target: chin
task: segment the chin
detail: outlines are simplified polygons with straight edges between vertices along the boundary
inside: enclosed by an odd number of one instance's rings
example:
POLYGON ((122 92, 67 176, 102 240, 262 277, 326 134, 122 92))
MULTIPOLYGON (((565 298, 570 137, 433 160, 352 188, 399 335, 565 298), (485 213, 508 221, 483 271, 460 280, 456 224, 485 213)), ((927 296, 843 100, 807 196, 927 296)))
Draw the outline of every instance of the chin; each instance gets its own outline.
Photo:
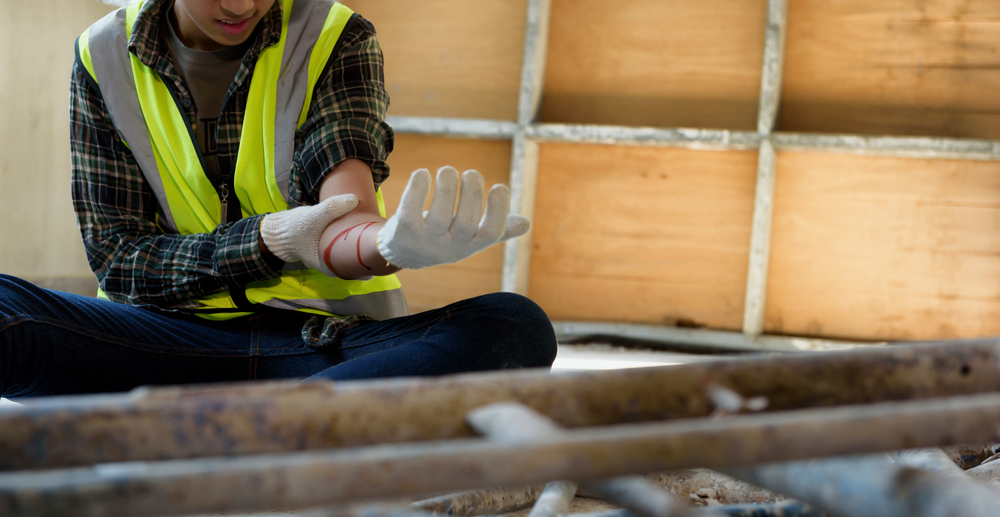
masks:
POLYGON ((249 33, 244 37, 234 37, 227 35, 214 38, 213 39, 217 44, 222 46, 229 47, 235 46, 245 43, 249 37, 249 33))

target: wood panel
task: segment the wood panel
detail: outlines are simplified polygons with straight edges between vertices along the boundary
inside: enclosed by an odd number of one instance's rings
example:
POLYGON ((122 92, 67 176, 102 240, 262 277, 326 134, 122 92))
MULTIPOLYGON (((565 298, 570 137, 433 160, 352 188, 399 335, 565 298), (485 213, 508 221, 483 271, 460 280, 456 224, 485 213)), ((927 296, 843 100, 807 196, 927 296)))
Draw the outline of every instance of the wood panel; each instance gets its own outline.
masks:
POLYGON ((553 0, 541 119, 547 122, 590 123, 669 127, 700 127, 754 130, 756 126, 766 15, 766 0, 629 0, 618 2, 591 0, 553 0))
POLYGON ((816 0, 794 0, 790 2, 782 104, 779 125, 782 130, 803 131, 988 138, 1000 138, 1000 25, 1000 2, 993 0, 816 0))
POLYGON ((4 16, 0 17, 0 103, 0 188, 0 272, 27 277, 47 277, 92 278, 74 215, 69 189, 70 177, 68 94, 70 72, 74 57, 74 40, 91 24, 114 9, 96 1, 60 0, 44 2, 4 2, 4 16))
POLYGON ((540 164, 529 293, 554 319, 621 321, 739 330, 742 323, 757 157, 757 152, 730 152, 638 147, 558 144, 542 144, 540 151, 540 164))
POLYGON ((849 155, 779 152, 765 332, 864 339, 926 339, 1000 335, 1000 163, 863 157, 849 155))
POLYGON ((390 115, 486 118, 515 120, 517 107, 526 16, 526 0, 424 0, 417 2, 410 0, 344 0, 345 4, 370 20, 375 25, 385 58, 385 73, 387 88, 391 98, 390 115))
MULTIPOLYGON (((510 165, 511 143, 506 141, 462 140, 410 135, 397 135, 394 150, 388 162, 391 168, 390 178, 382 185, 388 215, 394 213, 411 172, 420 168, 428 168, 434 175, 441 166, 450 165, 460 170, 475 169, 483 174, 487 189, 494 183, 508 183, 510 165)), ((399 274, 411 311, 416 312, 443 306, 456 301, 501 290, 503 246, 495 246, 458 263, 417 270, 404 270, 399 274)))

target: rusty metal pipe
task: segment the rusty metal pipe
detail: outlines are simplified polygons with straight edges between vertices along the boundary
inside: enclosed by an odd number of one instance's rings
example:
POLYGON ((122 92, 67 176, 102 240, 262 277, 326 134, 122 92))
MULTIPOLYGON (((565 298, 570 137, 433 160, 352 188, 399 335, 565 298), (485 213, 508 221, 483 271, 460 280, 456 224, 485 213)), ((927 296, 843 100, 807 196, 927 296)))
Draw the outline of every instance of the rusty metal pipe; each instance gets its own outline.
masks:
POLYGON ((769 411, 1000 391, 1000 353, 995 339, 966 343, 942 343, 837 352, 737 359, 683 365, 627 370, 550 374, 539 371, 502 372, 423 379, 302 384, 290 382, 140 389, 127 394, 62 397, 29 401, 26 406, 0 410, 0 470, 59 467, 108 462, 241 455, 471 436, 463 417, 471 409, 494 402, 513 401, 527 405, 568 428, 704 416, 714 409, 703 388, 710 383, 727 387, 747 397, 766 396, 770 400, 769 411))
POLYGON ((464 491, 456 493, 442 495, 414 502, 409 505, 411 509, 419 511, 452 516, 462 516, 469 517, 483 515, 505 514, 525 508, 537 500, 543 492, 541 486, 524 486, 520 487, 501 487, 464 491))
MULTIPOLYGON (((551 438, 558 438, 564 431, 552 420, 520 404, 512 403, 497 403, 473 410, 465 417, 471 426, 492 440, 513 444, 526 443, 534 443, 551 438)), ((680 502, 662 488, 639 476, 624 476, 616 478, 582 483, 581 488, 599 498, 629 510, 640 516, 647 517, 681 517, 691 515, 691 507, 680 502)))
POLYGON ((662 487, 682 500, 690 500, 696 505, 713 505, 768 504, 787 502, 787 498, 775 493, 707 469, 686 469, 677 471, 645 475, 646 479, 662 487))
MULTIPOLYGON (((700 515, 707 517, 828 517, 826 514, 803 503, 793 502, 786 502, 774 504, 746 504, 715 506, 698 510, 700 515)), ((605 512, 573 514, 573 517, 634 517, 628 510, 613 510, 605 512)))
POLYGON ((967 470, 975 467, 981 464, 987 459, 1000 452, 1000 444, 989 443, 991 444, 964 444, 943 448, 944 452, 963 470, 967 470))
POLYGON ((351 501, 483 487, 529 484, 570 477, 591 480, 634 473, 656 472, 701 466, 712 468, 820 457, 995 440, 1000 424, 1000 394, 982 394, 961 397, 640 424, 569 430, 543 442, 513 445, 474 439, 232 458, 216 458, 97 466, 90 468, 0 474, 0 516, 125 516, 272 510, 313 507, 351 501))

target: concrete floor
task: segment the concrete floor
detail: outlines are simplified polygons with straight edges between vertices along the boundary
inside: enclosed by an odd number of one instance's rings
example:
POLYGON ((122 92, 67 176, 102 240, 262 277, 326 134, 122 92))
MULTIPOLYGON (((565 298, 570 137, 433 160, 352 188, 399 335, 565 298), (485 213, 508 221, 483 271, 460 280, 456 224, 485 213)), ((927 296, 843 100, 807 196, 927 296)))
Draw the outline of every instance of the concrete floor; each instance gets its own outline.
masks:
POLYGON ((728 357, 721 355, 704 355, 654 350, 644 350, 628 348, 601 343, 592 343, 588 344, 560 344, 552 371, 584 370, 600 370, 630 368, 680 364, 716 360, 728 357))

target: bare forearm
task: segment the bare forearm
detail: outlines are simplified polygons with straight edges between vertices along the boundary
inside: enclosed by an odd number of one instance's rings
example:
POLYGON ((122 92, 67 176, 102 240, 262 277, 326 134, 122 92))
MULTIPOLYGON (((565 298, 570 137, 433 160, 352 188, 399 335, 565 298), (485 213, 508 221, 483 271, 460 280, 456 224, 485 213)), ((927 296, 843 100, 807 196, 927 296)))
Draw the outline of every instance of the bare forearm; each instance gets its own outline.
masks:
POLYGON ((377 215, 354 212, 337 220, 327 228, 320 241, 320 249, 324 262, 339 278, 354 279, 369 276, 378 276, 390 274, 400 269, 389 264, 378 251, 376 243, 377 234, 384 225, 385 220, 377 215))
POLYGON ((390 265, 377 250, 376 238, 386 220, 379 215, 371 173, 367 165, 357 160, 348 160, 336 168, 323 183, 320 193, 320 200, 337 194, 352 193, 358 195, 359 205, 355 210, 331 223, 323 233, 320 242, 320 253, 328 268, 341 278, 352 279, 370 276, 380 276, 396 272, 400 268, 390 265))

